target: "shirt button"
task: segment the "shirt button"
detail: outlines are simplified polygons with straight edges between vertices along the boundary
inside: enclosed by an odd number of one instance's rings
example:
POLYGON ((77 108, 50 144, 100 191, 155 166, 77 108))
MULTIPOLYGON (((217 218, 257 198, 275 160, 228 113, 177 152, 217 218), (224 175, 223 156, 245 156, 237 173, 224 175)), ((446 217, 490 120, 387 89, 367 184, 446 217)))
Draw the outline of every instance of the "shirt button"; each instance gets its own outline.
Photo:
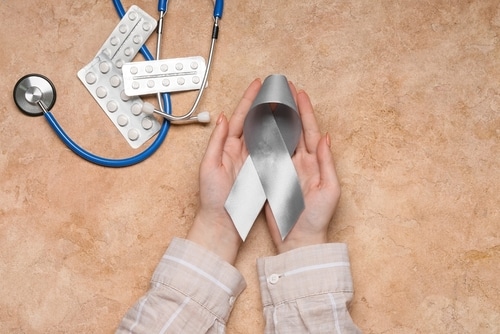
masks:
POLYGON ((275 285, 277 282, 278 284, 279 279, 279 275, 275 274, 271 274, 268 280, 268 281, 270 284, 275 285))

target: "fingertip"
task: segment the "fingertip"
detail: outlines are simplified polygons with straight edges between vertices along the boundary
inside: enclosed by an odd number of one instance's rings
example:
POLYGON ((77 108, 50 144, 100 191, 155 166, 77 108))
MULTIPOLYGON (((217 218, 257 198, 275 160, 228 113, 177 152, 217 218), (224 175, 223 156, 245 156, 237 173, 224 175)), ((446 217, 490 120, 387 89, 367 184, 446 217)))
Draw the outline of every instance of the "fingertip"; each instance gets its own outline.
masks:
POLYGON ((320 151, 322 156, 322 158, 332 158, 332 153, 330 149, 331 147, 331 139, 329 133, 326 133, 325 135, 320 138, 318 145, 318 151, 320 151))
POLYGON ((218 117, 217 122, 216 120, 216 125, 220 125, 226 118, 224 114, 224 113, 221 112, 218 117))
POLYGON ((255 78, 250 84, 249 86, 251 87, 256 86, 260 87, 262 83, 262 82, 261 78, 255 78))
POLYGON ((337 180, 337 178, 333 156, 333 155, 330 149, 331 147, 331 141, 330 136, 327 132, 321 139, 318 144, 317 156, 320 169, 321 178, 328 182, 332 182, 337 180))
POLYGON ((224 146, 228 133, 227 119, 225 115, 221 113, 218 118, 215 126, 209 139, 205 154, 204 162, 210 164, 219 162, 222 156, 222 153, 224 146))

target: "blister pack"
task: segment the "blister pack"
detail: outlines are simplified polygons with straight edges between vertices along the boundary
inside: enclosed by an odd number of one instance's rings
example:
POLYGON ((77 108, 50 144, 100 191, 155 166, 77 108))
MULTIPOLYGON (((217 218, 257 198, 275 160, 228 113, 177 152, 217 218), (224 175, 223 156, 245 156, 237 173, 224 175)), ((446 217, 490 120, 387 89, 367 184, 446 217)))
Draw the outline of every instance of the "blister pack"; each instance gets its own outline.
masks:
POLYGON ((138 148, 158 132, 161 126, 157 119, 142 113, 143 101, 138 97, 127 95, 124 90, 122 71, 123 65, 134 58, 144 43, 153 32, 156 26, 156 20, 136 6, 132 6, 113 31, 92 61, 78 72, 78 76, 84 85, 132 148, 138 148))
POLYGON ((125 93, 130 96, 146 95, 150 94, 194 90, 200 89, 206 69, 204 57, 197 56, 190 57, 166 59, 151 61, 134 62, 124 64, 122 70, 125 93))

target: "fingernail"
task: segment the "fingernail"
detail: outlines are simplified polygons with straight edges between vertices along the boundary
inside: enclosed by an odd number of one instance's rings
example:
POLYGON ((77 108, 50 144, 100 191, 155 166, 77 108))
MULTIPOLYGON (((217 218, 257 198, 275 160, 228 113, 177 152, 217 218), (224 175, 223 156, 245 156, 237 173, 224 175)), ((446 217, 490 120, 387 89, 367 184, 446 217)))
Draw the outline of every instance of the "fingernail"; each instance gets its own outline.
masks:
POLYGON ((224 115, 223 113, 220 113, 218 118, 216 122, 216 125, 218 125, 222 122, 224 115))
POLYGON ((331 147, 331 141, 329 133, 326 133, 326 142, 328 147, 331 147))

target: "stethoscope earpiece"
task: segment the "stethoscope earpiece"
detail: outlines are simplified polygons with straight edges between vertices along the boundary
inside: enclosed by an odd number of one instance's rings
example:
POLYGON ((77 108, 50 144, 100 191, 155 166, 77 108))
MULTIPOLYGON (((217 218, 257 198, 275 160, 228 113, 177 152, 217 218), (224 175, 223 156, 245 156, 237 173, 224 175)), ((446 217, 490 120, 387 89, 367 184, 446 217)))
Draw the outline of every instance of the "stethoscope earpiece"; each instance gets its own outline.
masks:
POLYGON ((30 74, 20 78, 14 87, 13 95, 15 103, 20 110, 27 115, 32 116, 41 116, 44 112, 38 103, 42 103, 47 110, 51 110, 56 101, 56 92, 55 87, 51 81, 45 76, 38 74, 30 74))

